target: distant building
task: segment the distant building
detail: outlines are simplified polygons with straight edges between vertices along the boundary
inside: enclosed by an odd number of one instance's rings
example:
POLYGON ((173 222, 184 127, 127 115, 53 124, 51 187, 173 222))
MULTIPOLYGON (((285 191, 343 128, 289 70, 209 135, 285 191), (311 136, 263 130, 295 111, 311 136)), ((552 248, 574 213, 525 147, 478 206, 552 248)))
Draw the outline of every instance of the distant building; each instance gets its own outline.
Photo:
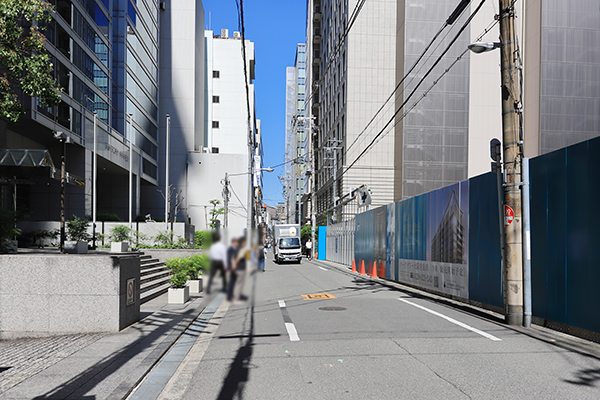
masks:
POLYGON ((300 201, 305 192, 307 178, 306 174, 309 160, 305 157, 308 153, 308 136, 305 127, 309 124, 303 118, 309 113, 305 104, 306 98, 306 44, 297 44, 294 66, 286 68, 286 133, 285 174, 288 179, 286 183, 285 197, 288 213, 288 223, 300 223, 301 213, 300 201))

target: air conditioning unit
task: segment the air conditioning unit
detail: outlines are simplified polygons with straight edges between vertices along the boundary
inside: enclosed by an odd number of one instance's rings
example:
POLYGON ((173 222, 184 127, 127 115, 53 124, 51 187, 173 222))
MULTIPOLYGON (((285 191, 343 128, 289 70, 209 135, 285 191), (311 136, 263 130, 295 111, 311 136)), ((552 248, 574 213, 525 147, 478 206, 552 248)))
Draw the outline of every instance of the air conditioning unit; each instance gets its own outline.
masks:
POLYGON ((240 39, 241 37, 241 33, 237 31, 234 31, 233 33, 233 37, 237 39, 240 39))
POLYGON ((224 38, 228 38, 228 29, 221 29, 221 37, 224 38))
POLYGON ((210 153, 210 149, 207 147, 203 147, 202 149, 202 153, 210 153))

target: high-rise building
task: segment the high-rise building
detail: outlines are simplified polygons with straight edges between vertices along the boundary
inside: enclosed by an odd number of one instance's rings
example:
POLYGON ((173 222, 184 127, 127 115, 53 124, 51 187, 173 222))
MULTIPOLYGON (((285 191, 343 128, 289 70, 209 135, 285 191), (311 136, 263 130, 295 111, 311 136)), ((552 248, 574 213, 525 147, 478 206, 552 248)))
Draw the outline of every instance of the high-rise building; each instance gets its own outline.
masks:
POLYGON ((141 205, 140 186, 156 186, 158 177, 158 22, 159 6, 157 2, 148 0, 133 2, 125 0, 51 0, 56 12, 46 31, 46 45, 54 66, 54 75, 63 89, 61 103, 54 107, 44 107, 34 98, 24 98, 26 114, 17 124, 0 121, 0 147, 20 159, 12 166, 0 166, 2 181, 2 207, 13 208, 5 200, 17 193, 17 207, 29 221, 58 220, 60 215, 60 185, 56 179, 63 146, 53 137, 53 132, 62 132, 71 139, 66 148, 66 167, 71 185, 66 188, 66 214, 69 219, 72 215, 89 216, 92 212, 92 154, 94 142, 94 122, 93 112, 97 113, 97 131, 98 161, 97 198, 98 212, 115 214, 126 221, 129 217, 129 151, 130 139, 133 144, 132 172, 133 176, 133 219, 139 214, 141 205), (36 169, 17 155, 24 151, 38 160, 44 159, 36 169))
POLYGON ((300 223, 302 218, 300 205, 307 186, 307 178, 306 173, 308 166, 308 161, 305 157, 308 153, 308 137, 305 129, 308 124, 305 118, 308 113, 306 105, 306 44, 297 44, 294 66, 286 68, 286 134, 285 175, 289 180, 286 184, 285 199, 289 212, 290 223, 300 223))
POLYGON ((394 113, 393 104, 388 104, 371 123, 370 121, 395 88, 396 28, 396 0, 358 1, 309 0, 307 26, 307 75, 310 80, 310 88, 307 92, 311 112, 314 119, 312 137, 314 171, 313 175, 316 194, 315 212, 318 217, 318 224, 326 223, 323 214, 328 215, 329 219, 341 220, 356 213, 357 207, 355 202, 343 206, 350 191, 366 183, 372 189, 373 206, 388 204, 394 199, 394 134, 386 134, 367 152, 362 154, 365 147, 385 125, 394 113), (354 11, 356 18, 351 21, 354 11))

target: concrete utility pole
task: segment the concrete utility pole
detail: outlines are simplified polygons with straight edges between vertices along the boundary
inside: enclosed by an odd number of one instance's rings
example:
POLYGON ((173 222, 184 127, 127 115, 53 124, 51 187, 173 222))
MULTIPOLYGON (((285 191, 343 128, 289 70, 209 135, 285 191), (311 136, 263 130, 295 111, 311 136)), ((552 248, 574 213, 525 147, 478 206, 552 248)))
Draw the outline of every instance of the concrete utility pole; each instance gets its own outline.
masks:
POLYGON ((501 53, 502 120, 503 132, 503 153, 505 182, 504 187, 504 236, 505 240, 504 255, 504 288, 505 320, 508 325, 523 325, 523 278, 522 223, 521 172, 521 155, 520 120, 519 116, 522 106, 520 100, 519 66, 517 66, 517 51, 515 29, 515 12, 512 0, 499 0, 499 10, 501 53))
MULTIPOLYGON (((333 221, 337 223, 337 202, 338 198, 337 193, 337 150, 342 150, 339 146, 340 141, 336 139, 331 140, 334 144, 333 146, 324 148, 327 151, 333 151, 333 194, 332 192, 333 197, 332 201, 333 205, 333 221)), ((332 167, 327 167, 330 168, 332 167)))
POLYGON ((170 142, 170 116, 168 113, 166 116, 166 141, 165 164, 165 227, 168 232, 168 219, 170 198, 169 191, 169 164, 170 142))

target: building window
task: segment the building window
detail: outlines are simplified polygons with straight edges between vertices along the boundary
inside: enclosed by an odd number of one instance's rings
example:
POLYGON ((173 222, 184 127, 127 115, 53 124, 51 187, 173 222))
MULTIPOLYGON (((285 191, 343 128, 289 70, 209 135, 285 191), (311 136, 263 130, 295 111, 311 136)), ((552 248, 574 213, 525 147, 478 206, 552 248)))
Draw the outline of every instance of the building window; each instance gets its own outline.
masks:
POLYGON ((213 96, 212 98, 212 102, 215 103, 220 103, 220 97, 218 96, 213 96))
POLYGON ((220 71, 217 70, 213 70, 213 78, 220 78, 220 71))
POLYGON ((212 121, 212 128, 219 128, 219 121, 212 121))

